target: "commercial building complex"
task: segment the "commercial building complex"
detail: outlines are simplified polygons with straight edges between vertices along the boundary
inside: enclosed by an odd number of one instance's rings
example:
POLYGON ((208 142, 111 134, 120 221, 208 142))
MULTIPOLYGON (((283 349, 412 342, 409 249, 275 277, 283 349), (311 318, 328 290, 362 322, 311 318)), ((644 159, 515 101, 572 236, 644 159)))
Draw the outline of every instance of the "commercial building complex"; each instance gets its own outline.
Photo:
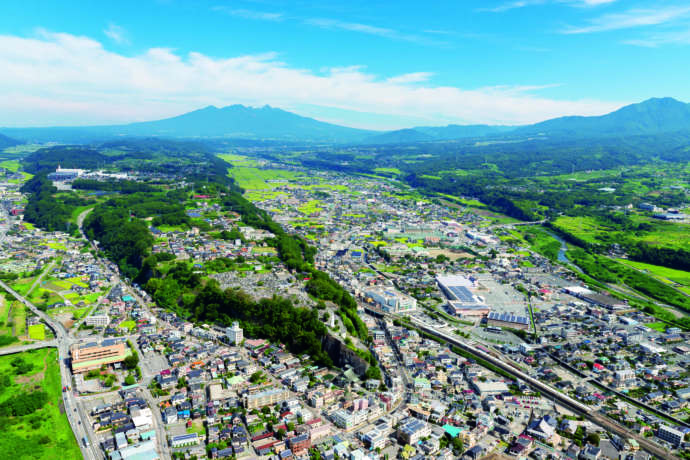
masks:
POLYGON ((446 308, 449 314, 465 317, 481 317, 485 316, 490 312, 490 308, 485 304, 483 299, 470 290, 477 287, 474 279, 456 275, 449 276, 437 276, 436 280, 439 287, 446 296, 448 300, 446 308))
POLYGON ((391 313, 395 313, 415 310, 417 306, 417 300, 410 296, 403 294, 396 290, 391 288, 385 289, 370 289, 365 292, 365 297, 372 303, 376 304, 376 306, 384 311, 391 313))
POLYGON ((108 339, 99 344, 96 342, 92 342, 84 344, 75 344, 70 348, 70 352, 72 359, 71 364, 73 373, 80 373, 99 368, 103 365, 112 364, 124 361, 127 355, 127 348, 124 341, 115 339, 108 339))

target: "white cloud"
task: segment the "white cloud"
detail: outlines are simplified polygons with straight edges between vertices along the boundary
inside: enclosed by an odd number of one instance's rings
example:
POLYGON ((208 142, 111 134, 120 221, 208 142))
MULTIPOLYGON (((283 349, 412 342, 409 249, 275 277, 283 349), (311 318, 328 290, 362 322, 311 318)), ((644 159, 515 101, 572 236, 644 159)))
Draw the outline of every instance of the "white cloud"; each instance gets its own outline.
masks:
POLYGON ((393 29, 365 24, 360 23, 348 22, 326 18, 308 18, 303 21, 305 24, 318 27, 325 29, 343 30, 377 36, 395 40, 412 42, 431 45, 441 45, 445 43, 417 34, 409 34, 393 29))
POLYGON ((117 44, 128 44, 129 42, 127 37, 127 33, 125 29, 113 23, 110 23, 107 28, 103 30, 103 33, 117 44))
POLYGON ((646 36, 642 38, 626 40, 622 43, 630 45, 643 47, 654 48, 663 45, 671 44, 682 45, 690 45, 690 29, 681 30, 652 34, 646 36))
POLYGON ((152 48, 140 55, 127 56, 104 49, 101 43, 86 37, 40 31, 34 39, 7 35, 0 37, 0 81, 4 96, 0 100, 0 126, 94 124, 148 120, 170 116, 211 104, 221 106, 237 103, 257 106, 267 104, 288 109, 309 104, 334 109, 401 117, 413 115, 433 120, 451 120, 457 123, 527 123, 563 115, 586 115, 607 113, 623 104, 590 100, 560 101, 533 95, 534 87, 495 87, 468 90, 450 86, 434 86, 428 82, 429 73, 415 72, 386 79, 368 73, 360 67, 333 68, 318 72, 291 67, 271 54, 217 58, 194 52, 184 55, 162 48, 152 48))
POLYGON ((284 20, 284 16, 282 13, 268 12, 244 9, 234 9, 223 6, 217 6, 212 8, 212 10, 222 12, 229 15, 248 19, 268 21, 273 21, 275 22, 284 20))
POLYGON ((586 6, 595 6, 612 3, 616 1, 617 0, 582 0, 580 3, 586 6))
POLYGON ((481 8, 480 11, 484 11, 498 13, 509 11, 515 9, 548 4, 564 4, 575 7, 594 7, 602 5, 609 4, 616 2, 618 0, 513 0, 497 5, 499 6, 481 8))
POLYGON ((571 27, 563 30, 562 33, 567 34, 580 34, 609 31, 639 27, 657 25, 667 23, 690 14, 690 6, 669 6, 671 7, 652 9, 633 9, 620 13, 607 14, 591 20, 589 25, 578 27, 571 27))
POLYGON ((393 77, 387 79, 386 82, 392 84, 403 84, 418 83, 428 81, 433 74, 428 72, 415 72, 401 75, 393 77))

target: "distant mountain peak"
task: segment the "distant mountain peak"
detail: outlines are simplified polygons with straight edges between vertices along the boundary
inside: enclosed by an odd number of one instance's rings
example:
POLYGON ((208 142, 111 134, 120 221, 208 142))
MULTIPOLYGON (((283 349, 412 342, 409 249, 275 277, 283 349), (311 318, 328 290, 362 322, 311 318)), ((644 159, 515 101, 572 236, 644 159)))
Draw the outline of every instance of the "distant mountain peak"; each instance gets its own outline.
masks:
POLYGON ((682 131, 690 131, 690 104, 679 101, 671 97, 651 98, 641 102, 627 105, 613 112, 604 115, 587 117, 583 116, 562 117, 519 128, 516 132, 522 134, 529 134, 540 133, 550 136, 563 136, 583 138, 608 137, 639 135, 651 135, 682 131))

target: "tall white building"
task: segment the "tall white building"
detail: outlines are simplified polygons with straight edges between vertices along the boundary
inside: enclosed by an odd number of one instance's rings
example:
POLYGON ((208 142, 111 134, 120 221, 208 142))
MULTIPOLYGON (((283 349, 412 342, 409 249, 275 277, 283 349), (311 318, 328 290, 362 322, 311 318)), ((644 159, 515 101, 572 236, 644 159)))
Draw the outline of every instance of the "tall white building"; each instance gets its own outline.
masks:
POLYGON ((239 345, 243 340, 243 330, 239 326, 239 322, 233 322, 232 327, 226 328, 226 334, 228 338, 230 344, 235 345, 239 345))
POLYGON ((110 319, 107 314, 96 314, 87 317, 85 321, 86 325, 88 326, 105 327, 109 325, 110 319))

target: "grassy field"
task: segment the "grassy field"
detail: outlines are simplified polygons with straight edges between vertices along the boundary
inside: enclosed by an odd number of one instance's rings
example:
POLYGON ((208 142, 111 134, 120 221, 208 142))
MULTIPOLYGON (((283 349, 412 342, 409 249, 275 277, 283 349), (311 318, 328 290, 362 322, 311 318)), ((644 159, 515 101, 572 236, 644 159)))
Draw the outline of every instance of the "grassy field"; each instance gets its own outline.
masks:
POLYGON ((14 335, 17 337, 21 337, 26 335, 26 306, 22 303, 18 302, 14 302, 11 315, 14 326, 14 335))
POLYGON ((130 332, 134 329, 136 328, 136 322, 132 320, 126 320, 128 321, 123 321, 119 326, 123 328, 127 328, 130 332))
POLYGON ((385 174, 398 175, 403 174, 401 170, 397 168, 391 167, 385 168, 387 167, 381 167, 373 169, 375 172, 385 174))
POLYGON ((20 279, 12 282, 10 285, 12 289, 21 295, 26 295, 33 284, 34 280, 33 278, 23 278, 25 279, 20 279))
POLYGON ((0 335, 7 335, 17 337, 21 337, 26 335, 26 307, 20 302, 3 298, 0 302, 0 335))
POLYGON ((305 177, 300 173, 293 171, 274 169, 261 169, 256 167, 236 166, 228 170, 228 175, 234 179, 238 185, 247 190, 271 190, 278 184, 273 184, 266 181, 276 180, 285 181, 295 180, 300 177, 305 177))
POLYGON ((640 215, 630 215, 630 220, 637 224, 645 224, 648 228, 643 232, 629 232, 610 226, 594 217, 584 216, 560 216, 552 222, 555 227, 587 243, 608 245, 614 242, 633 241, 642 241, 651 245, 677 249, 687 249, 690 245, 690 224, 666 222, 640 215))
POLYGON ((234 154, 220 154, 217 156, 234 166, 256 166, 260 163, 255 160, 245 156, 234 154))
POLYGON ((648 327, 648 328, 661 332, 665 332, 667 325, 666 323, 660 322, 656 322, 654 323, 648 323, 644 325, 648 327))
POLYGON ((653 245, 679 249, 687 249, 690 245, 690 225, 678 223, 656 222, 654 224, 655 230, 640 237, 640 239, 653 245))
POLYGON ((590 243, 599 243, 604 238, 600 238, 600 233, 604 233, 601 236, 608 236, 610 229, 603 226, 593 217, 583 216, 572 217, 570 216, 561 216, 552 222, 555 227, 573 235, 583 241, 590 243))
POLYGON ((0 438, 0 458, 22 460, 34 459, 38 460, 71 459, 81 458, 81 453, 64 412, 61 401, 61 383, 56 350, 51 348, 0 357, 0 374, 7 377, 9 385, 0 385, 0 404, 34 389, 41 389, 47 393, 48 401, 43 407, 28 415, 3 417, 3 434, 0 438), (17 376, 11 363, 17 356, 32 365, 32 369, 25 375, 17 376))
POLYGON ((632 261, 625 259, 617 259, 617 261, 624 264, 643 271, 648 274, 666 283, 676 283, 685 286, 690 287, 690 273, 685 271, 673 269, 655 265, 632 261))
POLYGON ((38 340, 45 340, 45 328, 44 324, 40 323, 38 324, 29 326, 28 329, 28 334, 31 339, 38 340))
POLYGON ((538 253, 551 260, 556 261, 561 244, 558 240, 557 240, 541 227, 535 226, 525 226, 518 229, 533 250, 538 253))
POLYGON ((13 172, 17 172, 21 165, 20 164, 18 160, 7 160, 0 162, 0 168, 4 168, 13 172))

